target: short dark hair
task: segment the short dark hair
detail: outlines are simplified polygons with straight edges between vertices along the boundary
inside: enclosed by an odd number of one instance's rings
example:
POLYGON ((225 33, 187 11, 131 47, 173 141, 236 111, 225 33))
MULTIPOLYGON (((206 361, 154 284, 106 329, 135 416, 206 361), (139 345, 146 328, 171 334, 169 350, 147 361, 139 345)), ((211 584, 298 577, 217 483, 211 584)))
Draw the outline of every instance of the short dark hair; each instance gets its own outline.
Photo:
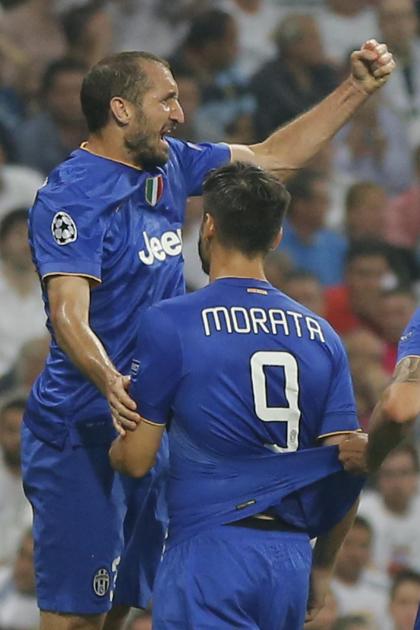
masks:
POLYGON ((132 102, 140 99, 151 86, 149 78, 143 66, 143 62, 155 62, 169 68, 167 61, 153 54, 141 51, 130 51, 112 55, 103 59, 93 66, 86 75, 83 81, 81 91, 81 105, 90 132, 96 132, 105 126, 109 117, 109 105, 112 98, 118 96, 132 102))
POLYGON ((61 15, 61 24, 65 38, 70 45, 76 45, 82 40, 86 26, 91 18, 99 11, 103 9, 103 3, 99 0, 93 0, 84 5, 71 7, 61 15))
POLYGON ((310 199, 313 193, 313 187, 316 182, 325 182, 326 180, 325 176, 315 170, 305 169, 298 172, 288 184, 288 190, 291 196, 291 209, 292 211, 293 201, 298 199, 302 199, 306 200, 310 199))
POLYGON ((12 210, 5 215, 0 222, 0 243, 2 243, 7 237, 14 227, 20 223, 27 222, 28 218, 28 208, 17 208, 12 210))
POLYGON ((388 245, 382 241, 371 239, 363 239, 352 242, 346 254, 346 267, 357 258, 362 257, 376 257, 380 256, 386 259, 386 260, 391 267, 388 245))
POLYGON ((201 49, 209 42, 218 42, 224 38, 226 31, 226 25, 233 19, 230 14, 218 8, 207 10, 199 13, 190 23, 190 27, 185 39, 185 45, 194 49, 201 49))
POLYGON ((374 182, 370 181, 360 181, 351 185, 347 190, 345 197, 345 206, 347 211, 352 209, 352 208, 360 203, 366 193, 374 191, 377 192, 385 192, 383 188, 379 185, 374 182))
POLYGON ((290 196, 283 184, 273 175, 251 164, 239 162, 234 162, 211 172, 204 182, 203 191, 204 212, 208 212, 214 218, 218 231, 219 240, 224 246, 237 249, 247 256, 251 257, 260 253, 267 253, 281 227, 283 219, 288 207, 290 196))
POLYGON ((45 97, 53 87, 57 77, 61 74, 73 72, 78 72, 83 75, 87 70, 87 66, 79 61, 68 57, 63 57, 52 62, 48 65, 41 79, 41 94, 45 97))
POLYGON ((390 592, 390 598, 391 602, 394 599, 396 592, 401 585, 406 582, 417 583, 420 587, 420 575, 419 573, 409 569, 404 569, 396 574, 391 585, 390 592))

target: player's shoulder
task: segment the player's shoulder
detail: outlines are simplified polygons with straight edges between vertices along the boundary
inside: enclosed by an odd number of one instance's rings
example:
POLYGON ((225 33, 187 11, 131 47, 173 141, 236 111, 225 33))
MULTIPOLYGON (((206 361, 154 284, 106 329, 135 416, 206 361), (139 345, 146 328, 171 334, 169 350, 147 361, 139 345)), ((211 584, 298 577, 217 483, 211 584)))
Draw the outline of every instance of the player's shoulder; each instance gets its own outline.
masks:
POLYGON ((102 209, 108 205, 114 205, 130 195, 139 184, 142 175, 141 171, 107 158, 95 155, 83 149, 77 149, 71 153, 69 157, 55 168, 49 175, 39 190, 33 208, 44 207, 56 208, 59 206, 76 208, 82 206, 84 210, 102 209))
POLYGON ((398 362, 411 355, 416 356, 420 356, 420 308, 417 308, 415 312, 400 338, 398 346, 398 362))

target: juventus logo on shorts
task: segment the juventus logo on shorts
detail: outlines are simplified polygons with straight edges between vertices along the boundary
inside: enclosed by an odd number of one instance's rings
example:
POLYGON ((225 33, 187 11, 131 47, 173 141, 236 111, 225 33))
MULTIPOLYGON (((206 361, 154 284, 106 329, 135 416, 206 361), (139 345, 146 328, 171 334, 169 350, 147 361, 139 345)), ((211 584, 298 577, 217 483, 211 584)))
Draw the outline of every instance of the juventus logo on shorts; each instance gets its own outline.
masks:
POLYGON ((108 593, 110 586, 110 575, 106 568, 100 568, 96 573, 93 579, 93 589, 96 595, 100 597, 104 596, 108 593))

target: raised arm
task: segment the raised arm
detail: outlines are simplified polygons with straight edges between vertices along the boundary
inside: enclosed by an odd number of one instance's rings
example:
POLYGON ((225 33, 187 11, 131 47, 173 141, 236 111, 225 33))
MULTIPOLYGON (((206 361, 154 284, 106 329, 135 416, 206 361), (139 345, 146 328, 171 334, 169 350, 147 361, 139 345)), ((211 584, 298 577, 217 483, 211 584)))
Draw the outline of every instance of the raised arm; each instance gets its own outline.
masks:
POLYGON ((64 276, 58 275, 47 278, 47 288, 50 307, 50 316, 57 343, 79 370, 92 381, 107 399, 110 405, 112 414, 116 420, 123 418, 133 422, 135 427, 140 418, 135 411, 136 405, 127 393, 129 377, 121 375, 113 364, 101 342, 89 325, 89 314, 91 282, 87 277, 77 276, 64 276))
POLYGON ((359 51, 352 52, 351 61, 351 75, 339 87, 313 108, 295 120, 274 132, 263 142, 251 146, 231 145, 232 160, 251 161, 266 169, 274 171, 284 178, 303 166, 325 145, 367 99, 374 92, 386 82, 395 67, 395 63, 385 44, 379 44, 374 40, 368 40, 359 51))

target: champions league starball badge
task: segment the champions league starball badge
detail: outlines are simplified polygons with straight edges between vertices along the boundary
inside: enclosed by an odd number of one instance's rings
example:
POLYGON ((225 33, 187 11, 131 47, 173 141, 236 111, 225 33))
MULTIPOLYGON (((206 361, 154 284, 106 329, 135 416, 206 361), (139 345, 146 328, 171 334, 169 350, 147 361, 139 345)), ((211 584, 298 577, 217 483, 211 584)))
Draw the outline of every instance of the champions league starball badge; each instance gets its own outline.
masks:
POLYGON ((77 239, 77 228, 75 223, 69 214, 63 211, 59 211, 54 215, 51 226, 51 229, 54 239, 58 245, 66 245, 73 242, 77 239))

